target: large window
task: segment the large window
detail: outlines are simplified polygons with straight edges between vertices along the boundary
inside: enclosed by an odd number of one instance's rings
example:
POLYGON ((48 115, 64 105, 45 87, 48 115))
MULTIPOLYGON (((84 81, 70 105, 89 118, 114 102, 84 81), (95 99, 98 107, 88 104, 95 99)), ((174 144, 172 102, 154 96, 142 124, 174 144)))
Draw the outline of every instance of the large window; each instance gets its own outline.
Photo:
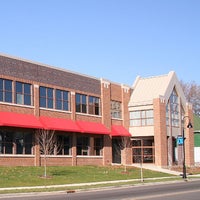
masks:
POLYGON ((98 115, 100 114, 100 99, 96 97, 90 96, 89 97, 89 114, 98 115))
POLYGON ((40 89, 40 107, 54 109, 60 110, 67 111, 70 109, 70 100, 69 102, 70 97, 69 96, 69 92, 67 91, 56 89, 44 87, 41 86, 40 89))
POLYGON ((85 136, 78 136, 77 139, 77 155, 89 155, 90 146, 89 145, 89 137, 85 136))
POLYGON ((71 155, 72 139, 70 136, 65 136, 59 135, 57 136, 58 144, 61 145, 57 148, 59 148, 59 151, 57 152, 55 152, 59 155, 71 155))
POLYGON ((19 104, 27 105, 31 105, 31 84, 24 83, 18 82, 16 82, 16 103, 19 104))
POLYGON ((95 115, 100 115, 100 98, 92 96, 88 96, 83 94, 78 94, 77 92, 76 97, 76 112, 83 113, 85 113, 95 115))
POLYGON ((49 108, 53 108, 53 102, 54 104, 53 97, 53 90, 52 88, 40 87, 40 107, 49 108))
POLYGON ((154 124, 153 114, 153 110, 142 110, 138 111, 131 111, 130 114, 130 126, 149 126, 154 124))
POLYGON ((69 93, 68 91, 58 90, 57 88, 56 93, 56 109, 61 110, 69 111, 67 110, 69 110, 69 93))
POLYGON ((101 136, 89 136, 91 137, 85 136, 78 136, 77 139, 77 155, 92 156, 102 156, 103 152, 103 137, 101 136))
POLYGON ((87 113, 87 99, 86 101, 87 97, 88 96, 81 94, 76 94, 76 112, 85 113, 87 113))
POLYGON ((154 142, 153 138, 149 138, 145 139, 136 139, 132 141, 133 159, 133 163, 154 163, 155 161, 155 155, 154 142))
POLYGON ((121 119, 122 115, 122 111, 121 102, 115 101, 111 101, 111 117, 113 118, 117 118, 121 119))
POLYGON ((19 132, 12 132, 0 131, 0 154, 32 154, 32 150, 33 144, 32 134, 31 133, 19 132))
POLYGON ((166 125, 170 125, 171 123, 171 126, 178 127, 179 125, 179 105, 178 96, 175 90, 175 88, 172 93, 166 106, 166 125))
POLYGON ((1 79, 0 80, 0 101, 5 102, 12 103, 12 82, 11 80, 1 79))

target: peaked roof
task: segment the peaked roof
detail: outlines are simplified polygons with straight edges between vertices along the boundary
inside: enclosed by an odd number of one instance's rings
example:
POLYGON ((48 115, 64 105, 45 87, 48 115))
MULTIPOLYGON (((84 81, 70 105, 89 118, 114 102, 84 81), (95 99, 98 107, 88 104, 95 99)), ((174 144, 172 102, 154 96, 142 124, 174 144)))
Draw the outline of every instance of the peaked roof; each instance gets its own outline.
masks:
POLYGON ((129 106, 149 105, 153 103, 153 99, 157 98, 162 97, 166 100, 168 100, 174 88, 174 86, 176 90, 181 99, 182 104, 185 105, 186 103, 186 99, 182 89, 179 81, 174 71, 170 71, 168 74, 146 78, 137 77, 133 85, 133 91, 130 99, 129 106))

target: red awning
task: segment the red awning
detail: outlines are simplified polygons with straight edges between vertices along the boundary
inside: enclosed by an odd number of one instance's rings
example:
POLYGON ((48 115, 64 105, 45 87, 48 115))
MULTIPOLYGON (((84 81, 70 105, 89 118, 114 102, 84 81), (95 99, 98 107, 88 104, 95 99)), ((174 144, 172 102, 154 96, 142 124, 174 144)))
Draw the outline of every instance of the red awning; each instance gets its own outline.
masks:
POLYGON ((99 123, 92 122, 82 121, 78 121, 76 122, 77 124, 80 128, 82 133, 100 134, 110 134, 110 132, 103 124, 99 123))
POLYGON ((129 130, 125 129, 126 128, 120 125, 112 125, 111 136, 124 136, 129 137, 132 135, 127 131, 129 130))
POLYGON ((79 128, 75 122, 69 119, 56 118, 41 116, 40 118, 40 122, 43 124, 45 129, 52 130, 64 131, 77 132, 81 132, 80 128, 79 128))
POLYGON ((18 127, 27 128, 36 128, 38 129, 43 128, 43 127, 39 120, 33 115, 27 114, 23 114, 11 112, 0 112, 0 126, 18 127))

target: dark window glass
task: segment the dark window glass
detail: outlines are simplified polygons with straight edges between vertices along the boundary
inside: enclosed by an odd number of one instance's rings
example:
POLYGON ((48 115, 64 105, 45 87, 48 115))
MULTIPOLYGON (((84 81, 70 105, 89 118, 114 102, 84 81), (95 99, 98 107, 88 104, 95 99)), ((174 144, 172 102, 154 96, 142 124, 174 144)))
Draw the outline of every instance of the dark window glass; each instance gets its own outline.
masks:
POLYGON ((12 81, 8 80, 5 80, 5 90, 8 91, 12 91, 12 81))
POLYGON ((12 103, 12 81, 10 80, 0 79, 0 101, 12 103))
POLYGON ((69 102, 68 101, 68 93, 67 91, 57 90, 56 91, 56 109, 63 110, 69 110, 68 107, 69 102))
POLYGON ((53 89, 51 88, 40 87, 40 107, 49 108, 54 108, 53 92, 53 89))
POLYGON ((23 93, 22 88, 22 83, 18 82, 16 82, 16 92, 19 93, 23 93))
POLYGON ((89 137, 82 136, 78 136, 80 137, 77 137, 77 155, 89 155, 89 137))
POLYGON ((26 83, 16 82, 16 100, 15 100, 17 104, 30 105, 31 105, 31 85, 26 83))
POLYGON ((5 92, 5 102, 13 103, 12 102, 12 92, 5 92))
POLYGON ((0 79, 0 90, 3 90, 3 79, 0 79))
POLYGON ((46 97, 46 88, 44 87, 40 87, 40 97, 46 97))

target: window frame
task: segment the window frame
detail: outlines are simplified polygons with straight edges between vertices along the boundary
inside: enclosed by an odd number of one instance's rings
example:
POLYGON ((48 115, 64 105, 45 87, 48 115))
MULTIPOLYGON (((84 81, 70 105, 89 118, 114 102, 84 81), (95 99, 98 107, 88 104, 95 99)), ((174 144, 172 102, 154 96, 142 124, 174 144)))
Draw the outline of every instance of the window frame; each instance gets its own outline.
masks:
POLYGON ((17 81, 15 83, 15 103, 18 104, 31 106, 32 104, 32 86, 31 84, 17 81), (19 88, 18 84, 22 85, 20 87, 20 91, 18 90, 19 88), (19 102, 18 98, 21 97, 21 99, 19 102), (27 89, 26 87, 30 87, 28 88, 28 92, 26 91, 27 89), (25 102, 27 101, 28 103, 25 102))
POLYGON ((0 102, 13 103, 13 82, 12 80, 0 78, 0 102), (9 84, 11 85, 8 85, 9 84))
POLYGON ((122 103, 120 101, 116 101, 112 100, 111 99, 110 106, 111 112, 110 110, 111 114, 111 118, 120 119, 122 119, 122 103))

